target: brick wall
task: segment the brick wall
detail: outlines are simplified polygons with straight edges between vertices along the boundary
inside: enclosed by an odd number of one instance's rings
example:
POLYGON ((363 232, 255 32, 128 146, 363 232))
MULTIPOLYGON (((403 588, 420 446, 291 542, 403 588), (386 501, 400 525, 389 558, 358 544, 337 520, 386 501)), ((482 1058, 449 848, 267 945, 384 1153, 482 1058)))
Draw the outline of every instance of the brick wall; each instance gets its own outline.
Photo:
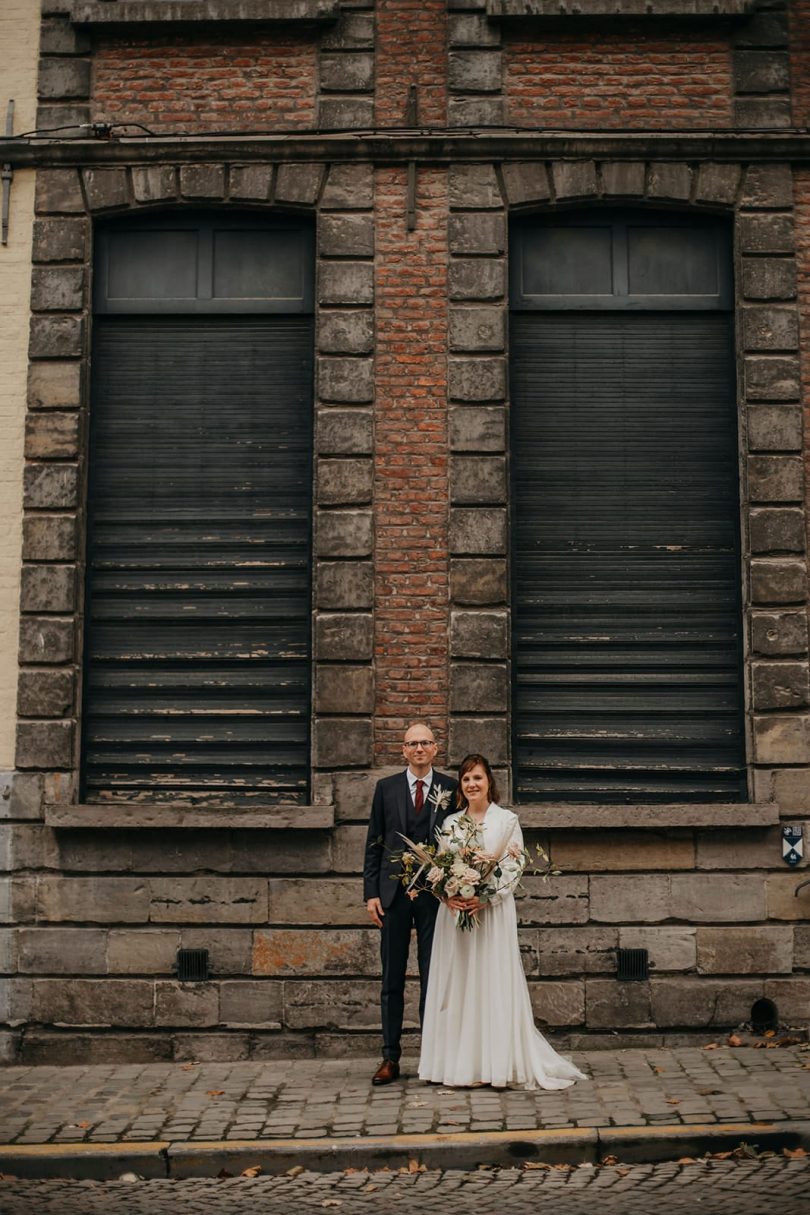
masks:
POLYGON ((792 105, 793 121, 796 126, 803 127, 810 125, 810 0, 793 0, 790 12, 790 72, 792 88, 792 105))
POLYGON ((507 97, 507 123, 518 125, 571 128, 724 127, 732 122, 732 61, 728 37, 699 31, 666 35, 622 28, 621 32, 595 31, 588 34, 544 31, 537 37, 516 36, 505 41, 505 86, 507 97))
POLYGON ((221 34, 214 39, 179 36, 138 39, 101 38, 93 59, 93 119, 141 123, 156 132, 304 129, 316 126, 316 42, 303 34, 274 34, 249 37, 221 34))
MULTIPOLYGON (((0 1056, 34 1062, 373 1054, 378 1048, 378 935, 368 926, 359 880, 371 792, 383 765, 399 761, 401 731, 415 713, 439 726, 442 767, 484 748, 507 786, 509 773, 508 214, 555 205, 735 210, 754 801, 778 803, 784 822, 810 819, 802 392, 806 435, 810 433, 810 359, 801 357, 796 323, 796 227, 804 346, 810 331, 810 170, 801 170, 794 195, 789 165, 719 163, 657 152, 658 138, 626 140, 613 158, 516 160, 506 139, 476 162, 416 166, 415 230, 407 230, 407 167, 371 163, 372 144, 325 165, 336 145, 328 137, 290 164, 258 142, 238 163, 222 163, 221 145, 194 140, 196 160, 62 165, 38 169, 31 308, 18 769, 0 774, 0 849, 14 871, 0 878, 0 1056), (222 808, 199 826, 162 806, 139 806, 139 827, 112 825, 110 806, 82 831, 60 819, 59 804, 74 802, 84 446, 93 222, 148 205, 309 208, 317 225, 312 804, 253 830, 222 808), (173 970, 177 947, 210 949, 212 978, 182 985, 173 970)), ((728 30, 642 23, 595 34, 587 17, 555 32, 487 20, 483 0, 353 0, 337 21, 236 34, 227 21, 210 40, 172 37, 156 21, 147 40, 99 36, 71 26, 62 0, 44 0, 38 120, 42 127, 106 116, 137 120, 156 130, 321 126, 324 131, 404 125, 409 85, 417 84, 421 125, 783 128, 791 120, 785 11, 777 3, 728 30)), ((532 999, 539 1024, 562 1029, 572 1047, 627 1032, 637 1042, 703 1041, 748 1016, 763 995, 776 1003, 783 1020, 805 1023, 810 999, 810 929, 806 897, 793 897, 803 873, 788 871, 774 807, 520 807, 528 841, 542 843, 562 872, 545 883, 531 877, 518 919, 532 999), (615 978, 615 947, 648 947, 653 968, 649 984, 621 984, 615 978)), ((805 0, 793 9, 793 73, 797 121, 807 121, 805 0)), ((407 1032, 416 1034, 415 983, 408 990, 407 1032)), ((15 175, 12 206, 26 201, 25 171, 15 175)))
POLYGON ((376 124, 383 127, 405 127, 409 85, 414 84, 418 90, 418 120, 421 125, 443 125, 446 114, 447 74, 445 42, 447 11, 445 0, 377 0, 377 69, 376 124))
POLYGON ((425 716, 441 730, 447 714, 447 612, 448 590, 447 524, 446 316, 447 203, 445 174, 441 171, 421 170, 417 180, 417 229, 406 232, 406 169, 380 169, 375 200, 377 332, 375 430, 377 452, 374 493, 376 513, 375 578, 376 726, 375 759, 378 764, 395 761, 400 754, 403 729, 413 716, 425 716))

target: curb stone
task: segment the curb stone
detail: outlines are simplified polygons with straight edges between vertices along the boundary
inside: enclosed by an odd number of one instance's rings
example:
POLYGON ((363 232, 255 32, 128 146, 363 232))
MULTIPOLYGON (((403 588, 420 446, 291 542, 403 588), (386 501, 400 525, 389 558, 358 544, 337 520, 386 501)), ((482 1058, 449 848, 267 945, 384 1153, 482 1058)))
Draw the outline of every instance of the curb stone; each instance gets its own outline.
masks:
POLYGON ((428 1169, 470 1169, 482 1164, 514 1167, 528 1161, 571 1164, 596 1163, 609 1154, 626 1163, 655 1163, 675 1158, 729 1150, 745 1142, 769 1151, 800 1147, 810 1150, 810 1121, 770 1123, 738 1123, 659 1127, 641 1126, 523 1131, 496 1131, 477 1134, 424 1134, 366 1137, 355 1139, 305 1139, 192 1142, 188 1141, 129 1144, 18 1145, 0 1146, 0 1173, 25 1179, 66 1178, 81 1180, 114 1180, 127 1171, 152 1179, 185 1179, 216 1176, 222 1169, 233 1176, 257 1164, 265 1174, 280 1174, 297 1165, 314 1172, 407 1167, 414 1158, 428 1169))
POLYGON ((171 1143, 163 1141, 144 1144, 68 1144, 0 1145, 0 1172, 8 1176, 30 1179, 61 1178, 104 1181, 117 1180, 123 1173, 133 1172, 147 1179, 165 1179, 169 1176, 167 1155, 171 1143))

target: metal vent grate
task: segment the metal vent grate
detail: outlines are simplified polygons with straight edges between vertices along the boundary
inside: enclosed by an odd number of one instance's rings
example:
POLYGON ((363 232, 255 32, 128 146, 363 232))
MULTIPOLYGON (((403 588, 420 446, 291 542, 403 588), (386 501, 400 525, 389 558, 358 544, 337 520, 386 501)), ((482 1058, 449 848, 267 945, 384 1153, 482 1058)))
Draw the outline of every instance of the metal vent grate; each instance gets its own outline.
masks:
POLYGON ((642 981, 649 979, 649 961, 648 950, 644 948, 629 949, 620 947, 617 951, 617 980, 622 981, 642 981))
POLYGON ((205 981, 209 979, 208 949, 178 949, 176 959, 177 978, 181 981, 194 982, 205 981))

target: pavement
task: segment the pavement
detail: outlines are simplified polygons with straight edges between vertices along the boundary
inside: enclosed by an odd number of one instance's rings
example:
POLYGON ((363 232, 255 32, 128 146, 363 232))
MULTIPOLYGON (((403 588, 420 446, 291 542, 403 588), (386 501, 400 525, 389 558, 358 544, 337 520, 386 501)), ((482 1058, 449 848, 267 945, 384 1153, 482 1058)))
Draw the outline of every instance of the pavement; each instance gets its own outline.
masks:
POLYGON ((576 1061, 590 1079, 561 1092, 447 1088, 418 1081, 413 1060, 403 1059, 403 1076, 392 1085, 375 1088, 370 1083, 377 1059, 307 1060, 5 1068, 0 1076, 3 1096, 0 1122, 0 1174, 22 1178, 114 1179, 129 1171, 148 1179, 214 1178, 222 1171, 235 1176, 252 1167, 274 1176, 304 1170, 308 1175, 373 1170, 468 1170, 487 1165, 543 1172, 542 1162, 587 1169, 609 1158, 639 1164, 729 1151, 744 1142, 775 1153, 810 1151, 810 1044, 781 1045, 778 1038, 760 1045, 642 1049, 576 1053, 576 1061))
POLYGON ((668 1215, 805 1215, 810 1211, 810 1167, 807 1160, 773 1157, 759 1160, 739 1159, 596 1167, 586 1164, 539 1169, 521 1168, 474 1170, 379 1171, 342 1173, 303 1172, 295 1176, 115 1182, 49 1180, 0 1181, 0 1212, 4 1215, 257 1215, 322 1215, 331 1208, 335 1215, 389 1215, 399 1209, 413 1215, 537 1215, 542 1212, 564 1215, 655 1215, 664 1209, 668 1215))

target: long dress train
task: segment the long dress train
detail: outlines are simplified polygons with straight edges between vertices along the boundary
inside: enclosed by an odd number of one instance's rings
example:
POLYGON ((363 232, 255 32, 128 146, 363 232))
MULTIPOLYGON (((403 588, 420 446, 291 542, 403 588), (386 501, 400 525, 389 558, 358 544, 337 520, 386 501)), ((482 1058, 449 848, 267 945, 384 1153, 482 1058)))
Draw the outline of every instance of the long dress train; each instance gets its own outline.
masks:
MULTIPOLYGON (((511 843, 523 848, 523 839, 517 815, 491 802, 480 830, 482 849, 505 860, 501 865, 502 873, 496 894, 479 916, 479 925, 468 932, 456 928, 456 915, 443 905, 439 908, 433 942, 419 1065, 419 1078, 454 1086, 488 1083, 500 1087, 513 1083, 528 1088, 563 1089, 585 1076, 573 1063, 559 1055, 535 1027, 531 1003, 519 951, 514 890, 522 874, 523 860, 506 856, 511 843)), ((445 819, 444 833, 452 832, 458 813, 445 819)))

